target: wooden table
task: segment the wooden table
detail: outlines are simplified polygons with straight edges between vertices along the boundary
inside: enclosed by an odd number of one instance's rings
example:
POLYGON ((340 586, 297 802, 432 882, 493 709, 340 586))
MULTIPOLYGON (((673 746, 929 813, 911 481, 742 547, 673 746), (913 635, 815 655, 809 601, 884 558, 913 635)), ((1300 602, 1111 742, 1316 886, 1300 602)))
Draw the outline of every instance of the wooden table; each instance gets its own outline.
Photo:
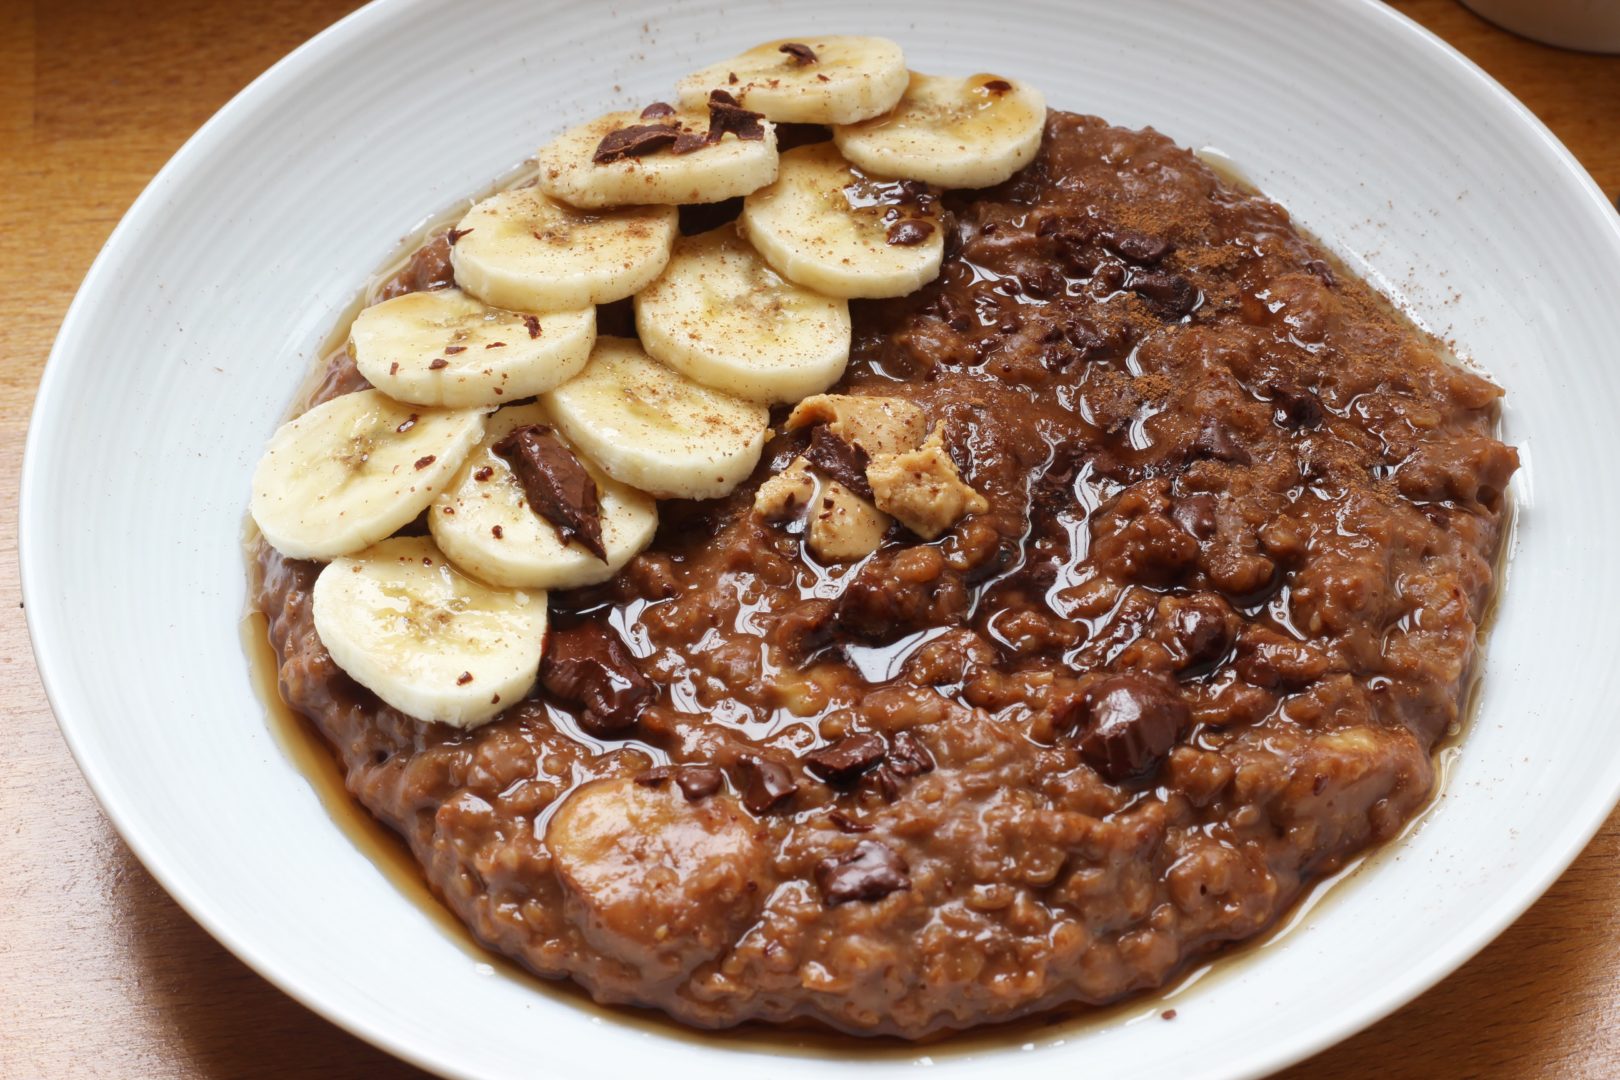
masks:
MULTIPOLYGON (((86 1076, 267 1077, 310 1072, 333 1078, 419 1075, 297 1005, 248 970, 191 921, 154 883, 103 817, 58 734, 34 670, 21 608, 15 552, 17 471, 38 374, 70 298, 102 242, 143 185, 189 134, 244 84, 293 47, 356 5, 349 0, 281 0, 263 5, 217 0, 51 0, 4 0, 0 50, 0 259, 3 266, 6 356, 0 368, 0 457, 5 497, 0 499, 0 793, 0 1077, 86 1076)), ((1619 815, 1533 910, 1463 970, 1385 1022, 1284 1075, 1288 1077, 1620 1077, 1620 819, 1619 815)), ((1620 189, 1620 60, 1550 50, 1501 33, 1448 0, 1406 0, 1396 5, 1461 48, 1541 115, 1613 197, 1620 189)))

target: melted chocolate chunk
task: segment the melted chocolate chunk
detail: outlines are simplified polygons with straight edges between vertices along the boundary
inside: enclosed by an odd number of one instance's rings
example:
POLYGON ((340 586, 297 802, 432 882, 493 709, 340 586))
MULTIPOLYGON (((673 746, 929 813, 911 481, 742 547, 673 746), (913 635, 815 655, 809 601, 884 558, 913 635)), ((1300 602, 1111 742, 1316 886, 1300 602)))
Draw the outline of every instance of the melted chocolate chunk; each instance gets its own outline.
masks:
POLYGON ((1274 408, 1274 422, 1283 427, 1292 429, 1313 428, 1323 420, 1325 411, 1316 397, 1308 391, 1288 384, 1275 383, 1270 386, 1272 404, 1274 408))
POLYGON ((918 738, 911 731, 900 731, 891 736, 889 753, 885 767, 901 777, 909 778, 932 771, 935 767, 935 762, 931 754, 918 738))
POLYGON ((836 481, 863 498, 872 499, 874 495, 865 472, 870 458, 861 448, 839 437, 824 425, 817 425, 813 430, 810 442, 802 454, 809 464, 828 478, 836 481))
POLYGON ((864 773, 883 760, 887 749, 881 736, 870 733, 861 733, 844 737, 836 742, 805 755, 803 759, 809 772, 830 785, 841 786, 853 783, 864 773))
POLYGON ((1231 426, 1218 417, 1212 416, 1204 420, 1190 449, 1192 458, 1212 459, 1230 463, 1248 465, 1253 458, 1241 443, 1231 426))
POLYGON ((1102 776, 1116 783, 1140 778, 1152 771, 1175 744, 1190 717, 1187 706, 1173 691, 1152 677, 1128 674, 1107 676, 1094 684, 1058 718, 1061 725, 1074 724, 1082 757, 1102 776))
POLYGON ((495 453, 509 461, 532 510, 554 526, 564 544, 577 537, 582 545, 599 559, 606 560, 596 484, 572 451, 546 425, 529 425, 514 430, 492 447, 495 453))
POLYGON ((815 877, 818 885, 829 906, 855 901, 873 901, 910 888, 909 867, 904 858, 883 843, 872 840, 861 840, 848 852, 822 860, 815 868, 815 877))
POLYGON ((891 224, 886 231, 886 241, 889 245, 900 246, 912 246, 923 243, 934 231, 934 225, 928 221, 913 219, 902 219, 891 224))
POLYGON ((1165 318, 1178 319, 1186 316, 1197 308, 1201 299, 1200 291, 1188 279, 1180 275, 1164 271, 1152 271, 1132 275, 1128 288, 1141 297, 1155 313, 1165 318))
POLYGON ((932 756, 914 734, 902 730, 891 737, 889 751, 884 761, 862 777, 862 786, 877 793, 887 801, 892 802, 900 795, 905 780, 932 771, 936 765, 932 756))
POLYGON ((818 62, 818 58, 814 51, 807 45, 795 42, 790 42, 780 46, 778 51, 788 54, 791 62, 798 66, 804 66, 818 62))
POLYGON ((642 110, 640 117, 646 120, 656 119, 673 115, 676 111, 673 106, 663 102, 654 102, 642 110))
POLYGON ((1097 234, 1098 240, 1107 248, 1133 264, 1149 267, 1159 262, 1174 248, 1169 240, 1130 229, 1109 227, 1100 229, 1097 234))
POLYGON ((725 133, 729 132, 744 140, 763 140, 764 131, 761 121, 764 115, 743 108, 729 92, 716 89, 711 92, 708 104, 709 118, 708 142, 718 142, 725 133))
POLYGON ((1011 90, 1012 86, 1008 81, 1001 79, 992 79, 983 84, 985 88, 997 93, 1003 93, 1011 90))
POLYGON ((634 725, 643 707, 654 697, 654 685, 638 669, 632 656, 615 633, 595 623, 582 623, 568 629, 552 631, 539 673, 545 690, 565 703, 582 707, 581 725, 594 734, 617 734, 634 725))
POLYGON ((1231 649, 1234 637, 1224 606, 1218 598, 1212 596, 1192 597, 1172 614, 1170 624, 1174 638, 1184 657, 1184 662, 1180 665, 1185 675, 1189 669, 1206 667, 1222 660, 1231 649))
POLYGON ((680 133, 678 127, 672 124, 640 124, 617 129, 607 134, 599 143, 592 157, 593 163, 608 163, 628 157, 644 156, 674 144, 680 133))
POLYGON ((634 779, 636 783, 645 786, 658 786, 670 780, 674 781, 688 801, 697 801, 713 794, 719 790, 723 782, 723 774, 719 768, 708 765, 693 765, 671 766, 667 765, 653 768, 636 775, 634 779))
MULTIPOLYGON (((413 255, 404 270, 386 283, 378 293, 379 301, 418 291, 433 291, 454 285, 454 270, 451 261, 451 233, 447 233, 430 242, 413 255)), ((472 230, 460 230, 461 236, 472 230)))
POLYGON ((447 231, 446 236, 447 243, 452 247, 463 237, 473 231, 472 227, 464 229, 453 228, 447 231))
POLYGON ((857 834, 873 831, 874 827, 871 823, 856 820, 837 810, 833 810, 828 813, 828 818, 840 832, 857 834))
POLYGON ((1177 501, 1171 513, 1172 519, 1187 533, 1200 540, 1209 539, 1216 531, 1216 513, 1217 501, 1215 496, 1206 493, 1190 496, 1177 501))
POLYGON ((787 768, 778 763, 751 755, 744 755, 738 759, 747 779, 743 792, 743 803, 752 813, 761 814, 777 808, 798 791, 798 785, 787 768))

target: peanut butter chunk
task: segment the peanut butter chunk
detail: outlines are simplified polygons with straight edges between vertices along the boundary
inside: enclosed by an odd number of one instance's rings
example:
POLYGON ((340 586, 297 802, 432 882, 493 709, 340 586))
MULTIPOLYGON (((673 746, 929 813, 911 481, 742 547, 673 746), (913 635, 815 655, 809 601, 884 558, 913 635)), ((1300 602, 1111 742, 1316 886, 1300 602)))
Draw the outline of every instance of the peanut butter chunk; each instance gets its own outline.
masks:
POLYGON ((986 512, 988 504, 984 497, 961 480, 955 464, 945 449, 942 424, 937 424, 919 449, 906 452, 875 454, 867 470, 877 509, 891 515, 926 541, 936 539, 966 514, 986 512))

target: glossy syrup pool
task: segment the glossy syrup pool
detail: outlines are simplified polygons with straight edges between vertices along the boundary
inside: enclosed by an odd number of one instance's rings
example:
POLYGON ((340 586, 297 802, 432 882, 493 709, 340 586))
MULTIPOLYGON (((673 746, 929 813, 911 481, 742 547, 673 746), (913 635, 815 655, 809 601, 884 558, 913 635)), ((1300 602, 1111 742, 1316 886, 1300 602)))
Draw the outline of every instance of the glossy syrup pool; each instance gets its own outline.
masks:
MULTIPOLYGON (((937 1060, 1049 1048, 1075 1042, 1102 1031, 1148 1023, 1173 1023, 1176 1015, 1197 1004, 1192 992, 1235 976, 1296 935, 1346 891, 1349 885, 1388 859, 1399 859, 1407 841, 1445 801, 1449 778, 1484 687, 1485 639, 1508 574, 1515 524, 1511 500, 1499 550, 1491 606, 1483 619, 1461 722, 1434 748, 1435 784, 1428 801, 1390 841, 1356 855, 1342 867, 1307 884, 1296 902, 1264 934, 1222 947, 1186 965, 1167 985, 1102 1006, 1070 1005, 1022 1019, 909 1041, 889 1035, 853 1036, 809 1022, 774 1026, 752 1021, 724 1030, 694 1029, 652 1009, 599 1005, 573 981, 540 978, 508 957, 489 949, 435 896, 403 837, 373 817, 348 793, 338 761, 316 727, 282 701, 265 617, 254 610, 244 615, 240 631, 255 690, 265 705, 267 724, 291 766, 304 777, 333 823, 393 887, 429 916, 440 933, 460 948, 483 975, 520 983, 525 991, 552 995, 607 1022, 647 1034, 724 1047, 797 1056, 930 1064, 937 1060)), ((394 257, 372 278, 345 311, 296 396, 291 414, 302 410, 330 355, 345 346, 349 322, 429 235, 452 224, 478 198, 525 182, 534 165, 525 161, 477 196, 426 220, 404 237, 394 257)), ((850 658, 868 681, 889 679, 907 656, 943 630, 924 630, 882 646, 850 648, 850 658)), ((1221 152, 1205 148, 1197 155, 1231 185, 1253 192, 1255 187, 1221 152)), ((816 575, 823 585, 836 590, 835 571, 816 575)), ((243 550, 250 550, 256 534, 249 520, 243 550)), ((256 570, 247 558, 249 581, 256 570)), ((656 760, 663 755, 645 746, 656 760)))

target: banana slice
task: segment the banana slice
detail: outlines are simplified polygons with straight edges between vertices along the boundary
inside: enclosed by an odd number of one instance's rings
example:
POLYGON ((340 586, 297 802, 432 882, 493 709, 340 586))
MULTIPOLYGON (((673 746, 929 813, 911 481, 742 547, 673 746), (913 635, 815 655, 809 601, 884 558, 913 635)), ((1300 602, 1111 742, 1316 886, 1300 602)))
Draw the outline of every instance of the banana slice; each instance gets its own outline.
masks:
POLYGON ((776 177, 778 158, 774 124, 756 121, 764 136, 745 139, 734 134, 681 153, 682 142, 639 155, 625 155, 609 161, 596 161, 597 151, 609 134, 628 129, 665 129, 699 139, 710 129, 710 118, 700 105, 696 110, 646 118, 634 112, 615 112, 569 130, 538 151, 539 187, 549 195, 577 207, 592 208, 642 204, 683 204, 710 203, 747 194, 771 182, 776 177))
POLYGON ((293 558, 325 559, 356 552, 394 533, 417 517, 449 482, 484 433, 484 409, 446 410, 400 404, 374 388, 333 398, 282 426, 274 435, 256 469, 252 484, 251 514, 266 540, 279 552, 293 558))
POLYGON ((548 596, 543 590, 515 591, 493 589, 458 572, 426 537, 399 537, 383 541, 357 555, 334 560, 318 576, 312 592, 312 612, 317 634, 339 668, 393 707, 417 720, 474 728, 524 697, 536 680, 546 633, 548 596))
POLYGON ((495 585, 530 588, 565 589, 606 581, 652 541, 659 520, 654 499, 609 477, 585 458, 582 463, 596 484, 606 562, 592 554, 577 540, 563 542, 555 526, 532 510, 508 460, 492 450, 510 431, 533 424, 552 425, 552 420, 541 404, 504 408, 489 419, 485 438, 429 512, 429 528, 440 549, 461 569, 495 585))
POLYGON ((595 339, 595 308, 536 315, 490 307, 455 288, 401 295, 363 310, 352 323, 349 345, 359 372, 394 400, 434 406, 492 406, 546 392, 582 371, 595 339))
POLYGON ((872 180, 853 169, 830 143, 802 146, 783 154, 777 181, 745 199, 739 227, 772 268, 790 281, 833 297, 880 298, 907 295, 938 275, 943 255, 943 235, 933 198, 905 190, 905 185, 872 180))
POLYGON ((643 346, 650 355, 704 385, 759 402, 794 402, 825 389, 840 378, 849 358, 851 325, 847 301, 818 294, 781 278, 729 224, 703 234, 679 239, 665 274, 635 297, 636 327, 643 346))
POLYGON ((475 205, 458 224, 451 257, 458 286, 487 304, 512 310, 532 312, 571 311, 628 297, 654 280, 664 268, 677 231, 676 206, 641 206, 586 212, 555 201, 534 187, 504 191, 475 205))
POLYGON ((774 121, 825 124, 852 124, 892 110, 906 89, 907 73, 901 48, 892 41, 878 37, 830 36, 770 41, 684 78, 676 85, 681 104, 697 108, 715 88, 731 92, 744 107, 757 111, 774 121))
POLYGON ((600 337, 586 370, 572 381, 544 396, 543 402, 564 435, 613 478, 659 497, 702 499, 723 496, 747 478, 760 458, 769 419, 767 408, 703 386, 648 357, 633 339, 600 337))
POLYGON ((918 180, 948 188, 968 189, 983 188, 1002 183, 1033 160, 1040 148, 1046 113, 1044 97, 1037 89, 1019 81, 985 73, 963 78, 930 76, 914 73, 900 105, 886 115, 834 131, 834 141, 847 159, 872 175, 918 180))

